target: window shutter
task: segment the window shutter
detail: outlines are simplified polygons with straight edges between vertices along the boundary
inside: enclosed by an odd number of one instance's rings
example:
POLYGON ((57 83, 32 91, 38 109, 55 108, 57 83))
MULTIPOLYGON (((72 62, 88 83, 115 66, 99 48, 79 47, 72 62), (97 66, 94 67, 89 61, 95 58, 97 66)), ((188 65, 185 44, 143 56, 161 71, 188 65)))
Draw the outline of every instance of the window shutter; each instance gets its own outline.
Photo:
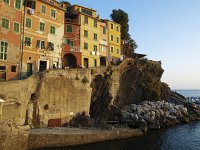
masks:
POLYGON ((41 41, 39 40, 37 40, 37 43, 36 48, 41 48, 41 41))

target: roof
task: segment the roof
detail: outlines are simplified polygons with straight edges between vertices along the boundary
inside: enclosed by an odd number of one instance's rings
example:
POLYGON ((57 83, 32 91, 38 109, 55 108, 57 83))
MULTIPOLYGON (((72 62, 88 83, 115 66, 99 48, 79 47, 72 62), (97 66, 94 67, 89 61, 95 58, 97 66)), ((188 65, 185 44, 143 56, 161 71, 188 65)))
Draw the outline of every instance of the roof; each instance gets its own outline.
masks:
POLYGON ((89 8, 75 4, 75 5, 72 6, 77 6, 83 8, 91 10, 96 12, 97 11, 91 8, 89 8))

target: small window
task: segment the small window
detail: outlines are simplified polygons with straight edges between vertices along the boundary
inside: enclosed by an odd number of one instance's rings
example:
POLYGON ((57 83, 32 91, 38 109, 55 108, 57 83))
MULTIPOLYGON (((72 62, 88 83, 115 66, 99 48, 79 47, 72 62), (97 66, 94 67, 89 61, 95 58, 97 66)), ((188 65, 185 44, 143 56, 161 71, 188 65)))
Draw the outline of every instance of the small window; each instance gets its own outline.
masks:
POLYGON ((18 33, 19 33, 19 23, 14 22, 14 31, 18 33))
POLYGON ((67 6, 67 11, 65 12, 70 13, 72 12, 72 7, 71 6, 67 6))
POLYGON ((45 41, 37 40, 37 43, 36 48, 43 49, 45 49, 45 41))
POLYGON ((106 27, 103 27, 103 34, 106 34, 106 27))
POLYGON ((11 66, 11 72, 16 72, 16 66, 11 66))
POLYGON ((86 30, 84 30, 84 37, 88 37, 88 31, 86 30))
POLYGON ((94 59, 94 66, 97 66, 97 61, 98 60, 94 59))
POLYGON ((46 14, 46 6, 42 5, 41 6, 41 13, 46 14))
POLYGON ((84 23, 87 24, 88 24, 88 17, 86 15, 84 18, 84 23))
POLYGON ((25 40, 24 45, 27 46, 31 46, 31 38, 29 37, 25 37, 25 40))
POLYGON ((5 18, 2 18, 2 27, 8 29, 9 29, 9 20, 5 18))
POLYGON ((119 49, 116 49, 116 53, 119 54, 119 49))
POLYGON ((40 26, 39 30, 43 32, 44 32, 45 28, 45 23, 41 22, 40 21, 40 26))
POLYGON ((119 31, 119 26, 116 26, 116 31, 119 31))
POLYGON ((55 27, 54 26, 50 26, 50 34, 55 34, 55 27))
POLYGON ((111 29, 113 29, 113 24, 111 22, 111 29))
POLYGON ((116 37, 116 42, 119 43, 119 37, 116 37))
POLYGON ((3 0, 3 2, 9 5, 10 1, 8 0, 3 0))
POLYGON ((88 43, 84 43, 84 49, 86 49, 87 51, 88 47, 88 43))
POLYGON ((111 49, 111 53, 113 53, 114 48, 112 46, 111 49))
POLYGON ((97 27, 97 20, 94 20, 94 27, 98 28, 97 27))
POLYGON ((0 59, 3 60, 7 60, 7 51, 8 43, 3 41, 1 41, 0 44, 0 59))
POLYGON ((50 42, 48 42, 48 50, 53 51, 54 51, 54 43, 50 42))
POLYGON ((94 45, 94 51, 97 51, 97 45, 94 45))
POLYGON ((94 40, 97 40, 97 35, 98 34, 94 33, 94 40))
POLYGON ((113 41, 113 35, 111 35, 111 41, 113 41))
POLYGON ((67 25, 67 32, 73 32, 73 28, 72 25, 67 25))
POLYGON ((15 7, 16 9, 20 9, 21 7, 21 0, 15 0, 15 7))
POLYGON ((56 11, 53 9, 51 9, 51 17, 56 18, 56 11))
POLYGON ((26 26, 27 28, 31 28, 32 26, 32 20, 30 18, 26 18, 26 26))

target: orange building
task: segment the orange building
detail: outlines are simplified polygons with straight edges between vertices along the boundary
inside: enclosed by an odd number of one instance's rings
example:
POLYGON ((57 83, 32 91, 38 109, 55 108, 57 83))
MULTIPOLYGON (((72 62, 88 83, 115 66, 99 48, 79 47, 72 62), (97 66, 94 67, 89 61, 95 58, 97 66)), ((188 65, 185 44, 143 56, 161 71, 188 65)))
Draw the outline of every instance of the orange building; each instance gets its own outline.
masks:
POLYGON ((20 45, 21 33, 21 13, 21 6, 22 8, 21 0, 3 0, 1 1, 0 2, 0 50, 0 81, 10 80, 19 78, 18 77, 19 64, 20 56, 20 49, 21 43, 20 45))
POLYGON ((24 21, 24 35, 22 69, 22 76, 25 77, 29 76, 34 73, 47 69, 56 68, 61 68, 62 61, 61 58, 63 46, 64 26, 64 16, 65 10, 62 4, 54 0, 36 0, 34 1, 30 0, 25 1, 25 15, 23 15, 24 21))
POLYGON ((63 65, 64 69, 66 67, 70 67, 74 68, 82 66, 82 53, 80 47, 80 30, 79 15, 77 14, 72 13, 72 6, 68 5, 66 5, 65 19, 64 30, 64 47, 62 55, 63 65))

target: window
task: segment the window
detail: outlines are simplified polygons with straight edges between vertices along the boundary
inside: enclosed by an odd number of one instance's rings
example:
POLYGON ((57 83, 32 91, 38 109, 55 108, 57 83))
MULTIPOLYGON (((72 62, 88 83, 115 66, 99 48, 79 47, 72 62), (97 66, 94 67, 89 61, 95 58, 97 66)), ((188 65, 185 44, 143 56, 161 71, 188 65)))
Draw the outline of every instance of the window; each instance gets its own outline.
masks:
POLYGON ((54 51, 54 43, 50 42, 48 42, 48 50, 53 51, 54 51))
POLYGON ((113 49, 115 48, 111 47, 111 53, 113 53, 113 49))
POLYGON ((72 25, 67 25, 67 32, 73 32, 73 28, 72 25))
POLYGON ((86 15, 84 18, 84 23, 87 24, 88 24, 88 17, 86 15))
POLYGON ((7 51, 8 43, 3 41, 1 41, 0 46, 0 59, 3 60, 7 60, 7 51))
POLYGON ((116 42, 119 43, 119 37, 116 37, 116 42))
POLYGON ((119 26, 116 26, 116 31, 119 31, 119 26))
POLYGON ((46 14, 46 6, 42 5, 41 6, 41 13, 46 14))
POLYGON ((103 27, 103 34, 106 34, 106 27, 103 27))
POLYGON ((15 7, 16 9, 20 9, 21 7, 21 0, 15 0, 15 7))
POLYGON ((84 30, 84 37, 88 37, 88 31, 86 30, 84 30))
POLYGON ((27 7, 34 9, 36 8, 36 1, 28 0, 27 1, 27 7))
POLYGON ((97 40, 97 35, 98 34, 94 33, 94 40, 97 40))
POLYGON ((74 42, 69 39, 67 39, 67 43, 66 41, 67 45, 70 45, 72 48, 74 46, 74 42))
POLYGON ((88 43, 84 43, 84 49, 88 49, 88 43))
POLYGON ((94 66, 97 66, 97 61, 98 60, 94 59, 94 66))
POLYGON ((111 41, 113 41, 113 35, 111 35, 111 41))
POLYGON ((16 72, 16 66, 11 66, 11 72, 16 72))
POLYGON ((9 0, 3 0, 3 2, 9 5, 9 0))
POLYGON ((9 29, 9 20, 5 18, 2 18, 2 27, 8 29, 9 29))
POLYGON ((45 49, 45 41, 37 40, 37 43, 36 48, 43 49, 45 49))
POLYGON ((72 12, 72 7, 71 6, 67 6, 67 11, 65 12, 70 13, 72 12))
POLYGON ((55 34, 55 27, 54 26, 50 26, 50 34, 55 34))
POLYGON ((94 20, 94 27, 97 27, 97 20, 94 20))
POLYGON ((25 37, 25 46, 31 46, 31 38, 29 37, 25 37))
POLYGON ((31 28, 32 26, 32 20, 30 18, 26 18, 26 26, 27 28, 31 28))
POLYGON ((43 32, 44 32, 45 28, 45 23, 41 22, 40 21, 40 26, 39 30, 43 32))
POLYGON ((116 53, 119 54, 119 49, 116 49, 116 53))
POLYGON ((111 22, 111 29, 113 29, 113 24, 111 22))
POLYGON ((51 17, 56 18, 56 11, 53 9, 51 9, 51 17))
POLYGON ((97 51, 97 45, 94 45, 94 49, 92 50, 97 51))
POLYGON ((14 31, 18 33, 19 33, 19 23, 14 22, 14 31))

